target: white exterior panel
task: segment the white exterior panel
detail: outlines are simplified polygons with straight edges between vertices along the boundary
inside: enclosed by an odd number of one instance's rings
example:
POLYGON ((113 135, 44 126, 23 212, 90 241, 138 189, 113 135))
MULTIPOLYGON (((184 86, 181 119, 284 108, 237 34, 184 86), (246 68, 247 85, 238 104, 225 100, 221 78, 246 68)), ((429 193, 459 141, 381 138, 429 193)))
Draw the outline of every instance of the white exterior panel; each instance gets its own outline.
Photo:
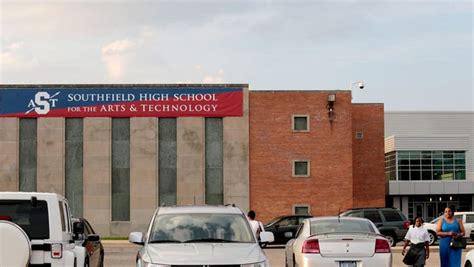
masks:
POLYGON ((474 112, 423 112, 407 111, 405 112, 385 112, 385 152, 401 150, 455 150, 466 151, 466 172, 467 180, 474 180, 474 112))

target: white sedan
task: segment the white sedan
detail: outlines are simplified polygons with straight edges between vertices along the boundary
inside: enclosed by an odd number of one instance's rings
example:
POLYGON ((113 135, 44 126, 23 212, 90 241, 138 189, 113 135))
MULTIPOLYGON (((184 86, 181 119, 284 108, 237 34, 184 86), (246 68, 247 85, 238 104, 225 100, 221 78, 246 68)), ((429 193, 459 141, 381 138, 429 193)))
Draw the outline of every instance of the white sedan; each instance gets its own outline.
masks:
MULTIPOLYGON (((364 218, 348 217, 334 217, 318 217, 305 219, 300 226, 294 239, 292 239, 286 244, 285 255, 286 266, 311 267, 311 266, 344 267, 371 266, 379 266, 377 267, 391 266, 392 258, 390 245, 387 239, 381 235, 375 225, 369 220, 364 218)), ((284 233, 288 236, 292 233, 284 233)))

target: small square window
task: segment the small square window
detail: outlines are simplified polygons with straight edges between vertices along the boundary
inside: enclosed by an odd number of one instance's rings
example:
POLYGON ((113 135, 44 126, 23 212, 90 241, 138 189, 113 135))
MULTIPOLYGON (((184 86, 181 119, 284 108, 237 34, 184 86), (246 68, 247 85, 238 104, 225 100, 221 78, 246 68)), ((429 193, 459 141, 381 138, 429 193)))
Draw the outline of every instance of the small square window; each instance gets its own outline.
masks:
POLYGON ((310 213, 309 209, 309 205, 295 205, 293 208, 295 216, 296 215, 309 215, 310 213))
POLYGON ((309 161, 305 160, 297 160, 293 162, 293 176, 304 177, 308 177, 310 174, 309 168, 310 166, 309 161))
POLYGON ((364 137, 364 133, 362 132, 356 132, 356 139, 363 139, 364 137))
POLYGON ((309 131, 309 116, 307 115, 293 115, 292 120, 293 131, 300 131, 304 132, 309 131))

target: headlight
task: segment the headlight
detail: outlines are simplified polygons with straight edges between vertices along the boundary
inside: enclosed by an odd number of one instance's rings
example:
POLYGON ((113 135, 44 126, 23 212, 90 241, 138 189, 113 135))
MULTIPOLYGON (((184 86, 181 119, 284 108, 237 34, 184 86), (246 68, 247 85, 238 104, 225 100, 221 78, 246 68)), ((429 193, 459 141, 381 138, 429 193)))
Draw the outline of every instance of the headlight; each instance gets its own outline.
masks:
POLYGON ((267 260, 262 262, 257 263, 245 264, 241 265, 241 267, 268 267, 270 266, 267 260))

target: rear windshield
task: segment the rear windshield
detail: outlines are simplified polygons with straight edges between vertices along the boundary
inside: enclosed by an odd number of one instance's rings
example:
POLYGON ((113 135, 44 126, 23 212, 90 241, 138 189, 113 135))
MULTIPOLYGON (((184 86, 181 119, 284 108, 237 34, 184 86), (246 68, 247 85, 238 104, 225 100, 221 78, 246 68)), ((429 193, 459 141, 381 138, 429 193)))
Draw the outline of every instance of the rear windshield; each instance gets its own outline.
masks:
POLYGON ((18 225, 26 232, 30 239, 49 239, 49 222, 47 202, 39 200, 36 202, 34 207, 31 200, 0 200, 0 218, 10 220, 18 225))
POLYGON ((334 219, 316 220, 311 222, 311 234, 336 233, 375 233, 375 231, 371 225, 368 221, 360 220, 346 220, 342 219, 334 219))

